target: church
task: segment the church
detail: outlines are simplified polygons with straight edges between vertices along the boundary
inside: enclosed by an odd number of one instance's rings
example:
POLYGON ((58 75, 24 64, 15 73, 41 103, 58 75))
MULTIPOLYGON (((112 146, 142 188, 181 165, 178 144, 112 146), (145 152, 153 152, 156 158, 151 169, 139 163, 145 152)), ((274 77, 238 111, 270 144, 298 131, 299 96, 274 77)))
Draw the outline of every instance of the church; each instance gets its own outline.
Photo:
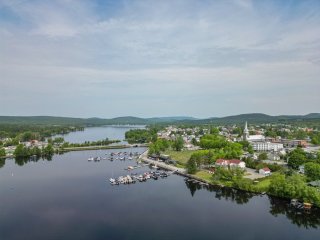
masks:
POLYGON ((246 121, 245 126, 243 133, 243 139, 244 141, 255 142, 260 141, 258 142, 262 141, 265 141, 265 136, 261 135, 250 135, 249 132, 247 124, 247 123, 246 121))
POLYGON ((245 126, 243 133, 243 140, 246 141, 250 142, 253 148, 253 150, 258 151, 270 151, 277 152, 283 150, 283 144, 277 143, 273 143, 266 141, 265 136, 261 135, 250 135, 249 132, 247 124, 247 122, 246 121, 245 126))

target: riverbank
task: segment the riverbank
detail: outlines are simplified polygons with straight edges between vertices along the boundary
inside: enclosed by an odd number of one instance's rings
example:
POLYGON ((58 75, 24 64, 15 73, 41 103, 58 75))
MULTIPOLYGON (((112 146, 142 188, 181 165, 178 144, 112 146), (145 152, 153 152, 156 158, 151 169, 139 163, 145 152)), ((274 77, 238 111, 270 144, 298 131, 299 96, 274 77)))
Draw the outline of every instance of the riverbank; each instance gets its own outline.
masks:
MULTIPOLYGON (((135 148, 144 147, 148 147, 148 144, 124 144, 122 145, 110 145, 100 146, 102 145, 96 146, 91 146, 77 147, 59 148, 55 148, 54 151, 56 153, 62 153, 74 151, 78 151, 97 150, 101 150, 116 149, 135 148)), ((13 158, 15 158, 16 157, 12 154, 4 156, 0 156, 0 159, 13 158)))
POLYGON ((176 174, 198 181, 207 185, 215 186, 219 186, 224 187, 224 185, 220 184, 216 184, 212 182, 207 179, 200 176, 189 174, 187 172, 185 168, 178 167, 167 164, 166 163, 154 160, 148 158, 148 150, 145 151, 145 152, 140 155, 139 159, 144 162, 147 163, 151 164, 170 171, 174 171, 176 174))
MULTIPOLYGON (((154 160, 148 158, 148 149, 139 157, 143 161, 171 171, 175 171, 179 175, 186 177, 191 180, 193 180, 202 184, 227 188, 239 190, 250 193, 259 195, 264 194, 289 200, 295 198, 299 199, 303 202, 308 202, 312 203, 315 207, 319 208, 319 202, 318 198, 313 196, 312 199, 308 194, 308 197, 304 196, 283 196, 283 193, 276 194, 270 190, 270 186, 272 178, 272 176, 267 177, 253 181, 249 179, 243 178, 236 181, 232 180, 226 181, 228 180, 214 179, 213 174, 206 171, 199 171, 195 174, 188 174, 186 169, 179 167, 170 165, 163 162, 158 161, 154 160)), ((305 190, 312 191, 307 186, 305 190)))
POLYGON ((61 152, 78 151, 94 150, 107 149, 118 149, 131 148, 146 147, 149 145, 145 144, 133 144, 135 145, 128 144, 124 144, 122 145, 116 145, 94 146, 76 147, 62 148, 58 148, 55 150, 61 152))

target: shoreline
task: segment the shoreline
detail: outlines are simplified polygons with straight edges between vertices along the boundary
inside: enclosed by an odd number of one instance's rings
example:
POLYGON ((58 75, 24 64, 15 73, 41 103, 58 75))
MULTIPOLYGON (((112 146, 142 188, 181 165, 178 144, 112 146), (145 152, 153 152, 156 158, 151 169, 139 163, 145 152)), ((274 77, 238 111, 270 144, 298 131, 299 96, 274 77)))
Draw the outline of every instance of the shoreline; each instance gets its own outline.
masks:
MULTIPOLYGON (((276 196, 271 194, 267 192, 262 192, 256 191, 258 192, 249 191, 244 189, 238 188, 231 186, 226 186, 222 184, 214 183, 211 182, 207 180, 191 174, 186 173, 186 169, 173 166, 167 164, 163 162, 155 161, 157 160, 148 159, 147 155, 148 151, 148 149, 140 155, 139 159, 144 162, 148 163, 153 164, 161 168, 168 170, 173 171, 178 175, 186 177, 190 179, 193 179, 208 185, 208 186, 226 188, 233 189, 253 194, 258 195, 267 195, 273 197, 275 197, 286 200, 290 200, 290 198, 276 196)), ((319 207, 312 203, 313 207, 313 208, 320 209, 319 207)))
MULTIPOLYGON (((64 153, 74 151, 78 151, 97 150, 101 150, 106 149, 104 150, 113 149, 120 149, 131 148, 148 147, 148 145, 146 144, 124 144, 122 145, 111 145, 99 146, 101 145, 95 146, 88 146, 78 147, 60 148, 56 148, 55 150, 55 154, 60 153, 64 153)), ((15 158, 15 157, 12 153, 11 155, 1 156, 0 155, 0 159, 15 158)))

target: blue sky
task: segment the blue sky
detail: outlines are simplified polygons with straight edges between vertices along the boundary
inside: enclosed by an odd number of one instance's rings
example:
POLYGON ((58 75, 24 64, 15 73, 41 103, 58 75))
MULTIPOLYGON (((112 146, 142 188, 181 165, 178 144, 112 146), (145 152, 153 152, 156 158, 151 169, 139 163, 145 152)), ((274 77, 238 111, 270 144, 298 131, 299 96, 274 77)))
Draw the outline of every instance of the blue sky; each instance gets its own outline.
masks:
POLYGON ((184 115, 199 117, 222 116, 253 112, 261 112, 273 115, 284 114, 303 114, 311 112, 320 112, 320 1, 261 1, 239 0, 222 1, 178 0, 105 1, 59 0, 55 1, 0 0, 0 94, 1 108, 0 115, 45 115, 87 117, 109 117, 133 115, 142 117, 184 115))

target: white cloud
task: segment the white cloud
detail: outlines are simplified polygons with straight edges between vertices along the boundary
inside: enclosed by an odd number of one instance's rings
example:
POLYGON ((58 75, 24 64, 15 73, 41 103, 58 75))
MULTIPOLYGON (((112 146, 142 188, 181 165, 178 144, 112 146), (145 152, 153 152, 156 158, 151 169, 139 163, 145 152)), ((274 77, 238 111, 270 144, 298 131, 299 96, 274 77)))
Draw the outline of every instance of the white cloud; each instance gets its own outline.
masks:
MULTIPOLYGON (((128 115, 125 112, 130 110, 125 103, 137 103, 141 108, 142 114, 150 115, 153 109, 142 101, 159 105, 164 115, 175 113, 175 108, 180 110, 179 114, 206 115, 232 114, 240 108, 231 106, 241 102, 243 111, 278 112, 284 111, 276 101, 289 100, 297 106, 296 112, 305 109, 300 103, 302 98, 320 100, 314 89, 320 88, 318 78, 319 74, 320 30, 319 4, 312 5, 290 6, 282 9, 272 2, 268 3, 267 7, 258 1, 236 1, 230 2, 208 1, 205 5, 199 1, 153 1, 129 1, 118 5, 116 9, 98 8, 93 1, 2 1, 1 7, 8 9, 18 18, 14 21, 7 19, 0 19, 0 69, 1 79, 0 100, 10 97, 19 101, 26 99, 36 102, 50 95, 52 107, 64 105, 60 102, 69 99, 71 108, 56 109, 57 114, 63 115, 80 103, 89 108, 89 104, 113 100, 117 102, 113 108, 114 114, 128 115), (8 93, 14 91, 19 92, 19 96, 11 97, 8 93), (296 88, 302 89, 300 97, 296 98, 296 88), (201 102, 205 102, 203 110, 196 106, 201 102), (164 103, 168 98, 172 103, 172 107, 164 103), (269 109, 267 102, 277 107, 269 109), (281 88, 287 95, 281 95, 281 88), (215 113, 214 106, 220 110, 215 113)), ((43 111, 40 103, 30 114, 43 111)), ((318 106, 310 101, 310 110, 317 111, 318 106)), ((94 108, 87 114, 98 115, 99 109, 94 108)), ((15 106, 12 111, 19 111, 19 107, 15 106)), ((12 113, 8 109, 4 114, 12 113)))

